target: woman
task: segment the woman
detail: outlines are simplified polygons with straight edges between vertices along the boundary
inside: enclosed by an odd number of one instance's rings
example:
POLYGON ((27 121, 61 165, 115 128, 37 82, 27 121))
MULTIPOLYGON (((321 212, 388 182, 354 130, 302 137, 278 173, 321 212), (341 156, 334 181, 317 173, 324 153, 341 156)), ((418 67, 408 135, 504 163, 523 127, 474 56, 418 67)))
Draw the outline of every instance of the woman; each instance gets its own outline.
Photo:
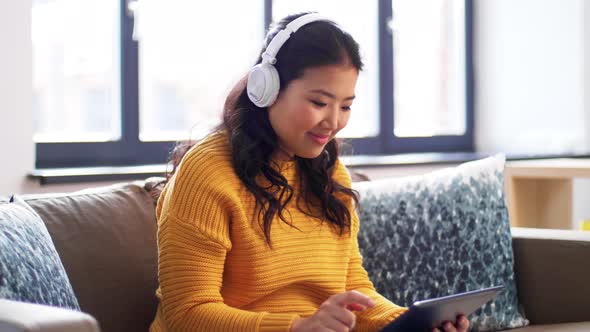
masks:
MULTIPOLYGON (((159 287, 156 294, 161 301, 150 331, 347 331, 377 331, 407 310, 392 303, 377 293, 363 268, 356 239, 359 226, 354 209, 357 199, 348 173, 338 158, 338 145, 334 137, 348 123, 358 74, 362 67, 357 43, 336 25, 316 14, 298 14, 284 18, 267 34, 265 48, 248 78, 241 80, 227 97, 222 125, 197 145, 186 149, 158 201, 159 287)), ((457 327, 450 325, 445 331, 466 331, 469 322, 461 316, 457 327)))

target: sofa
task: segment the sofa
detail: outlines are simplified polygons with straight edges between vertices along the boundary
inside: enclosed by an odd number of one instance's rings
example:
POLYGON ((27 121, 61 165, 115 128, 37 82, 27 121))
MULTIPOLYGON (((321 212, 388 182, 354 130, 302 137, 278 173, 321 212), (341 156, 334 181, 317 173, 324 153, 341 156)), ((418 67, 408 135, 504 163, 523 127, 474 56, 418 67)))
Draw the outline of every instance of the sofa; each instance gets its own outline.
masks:
MULTIPOLYGON (((162 187, 162 178, 150 178, 145 180, 95 188, 69 193, 22 195, 23 200, 38 213, 45 224, 65 269, 81 310, 77 311, 43 305, 0 299, 0 331, 82 331, 97 332, 147 331, 157 308, 155 292, 157 286, 157 231, 154 207, 162 187)), ((539 331, 590 331, 590 233, 561 230, 511 228, 519 300, 531 325, 514 330, 520 332, 539 331)))

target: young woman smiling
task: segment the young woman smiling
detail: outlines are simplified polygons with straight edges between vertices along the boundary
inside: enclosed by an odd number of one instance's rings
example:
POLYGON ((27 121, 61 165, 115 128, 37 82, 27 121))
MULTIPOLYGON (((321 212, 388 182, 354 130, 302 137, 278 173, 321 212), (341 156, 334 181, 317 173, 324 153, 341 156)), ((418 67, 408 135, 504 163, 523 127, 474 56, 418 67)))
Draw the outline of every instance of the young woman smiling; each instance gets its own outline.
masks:
MULTIPOLYGON (((335 23, 314 13, 289 16, 277 23, 269 32, 256 66, 234 88, 226 100, 222 125, 197 144, 179 148, 175 168, 158 202, 159 287, 156 293, 161 302, 150 331, 377 331, 405 311, 376 292, 363 267, 357 241, 359 221, 354 209, 357 199, 347 170, 339 160, 336 135, 349 121, 358 75, 362 67, 358 44, 335 23)), ((449 324, 444 331, 466 331, 470 324, 461 316, 456 325, 449 324)))

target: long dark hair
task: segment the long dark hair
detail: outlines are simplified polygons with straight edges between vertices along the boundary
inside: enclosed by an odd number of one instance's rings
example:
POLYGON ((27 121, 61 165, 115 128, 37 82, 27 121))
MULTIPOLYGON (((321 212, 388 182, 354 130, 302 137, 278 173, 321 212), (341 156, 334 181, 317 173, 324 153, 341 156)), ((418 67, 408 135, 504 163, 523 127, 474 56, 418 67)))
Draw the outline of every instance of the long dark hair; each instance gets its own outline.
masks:
MULTIPOLYGON (((234 169, 238 176, 246 187, 255 197, 259 220, 268 245, 271 245, 270 232, 273 219, 277 214, 283 222, 291 225, 284 213, 287 205, 293 197, 294 191, 286 179, 278 170, 271 157, 278 147, 278 140, 269 120, 267 108, 259 108, 251 102, 246 91, 247 75, 235 85, 225 101, 222 124, 215 131, 225 130, 228 135, 234 169), (270 185, 262 186, 256 179, 262 175, 270 185)), ((277 54, 275 67, 279 73, 281 90, 285 89, 291 81, 302 77, 305 69, 319 66, 349 63, 359 71, 363 68, 359 52, 359 46, 351 36, 332 22, 324 21, 317 21, 305 25, 290 37, 277 54)), ((338 158, 340 142, 334 139, 327 144, 324 150, 318 157, 311 159, 294 156, 300 176, 300 194, 297 198, 297 206, 305 214, 328 222, 338 230, 340 235, 350 229, 352 215, 345 202, 348 197, 358 204, 358 194, 353 190, 337 182, 332 178, 335 164, 338 158)), ((168 176, 172 176, 185 153, 197 142, 185 142, 176 146, 171 155, 172 171, 168 176)), ((265 39, 265 45, 268 45, 274 36, 293 20, 307 13, 289 15, 271 27, 265 39)), ((260 55, 256 63, 263 61, 260 55)))

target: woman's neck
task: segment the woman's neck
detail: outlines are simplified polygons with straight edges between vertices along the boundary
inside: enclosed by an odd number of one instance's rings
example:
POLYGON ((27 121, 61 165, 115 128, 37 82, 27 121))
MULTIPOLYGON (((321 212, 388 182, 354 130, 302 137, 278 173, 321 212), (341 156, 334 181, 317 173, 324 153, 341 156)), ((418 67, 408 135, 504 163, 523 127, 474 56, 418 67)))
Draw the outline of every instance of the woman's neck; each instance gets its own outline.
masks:
POLYGON ((272 159, 285 162, 292 161, 296 160, 295 159, 295 155, 282 147, 282 146, 279 145, 275 150, 272 155, 272 159))

